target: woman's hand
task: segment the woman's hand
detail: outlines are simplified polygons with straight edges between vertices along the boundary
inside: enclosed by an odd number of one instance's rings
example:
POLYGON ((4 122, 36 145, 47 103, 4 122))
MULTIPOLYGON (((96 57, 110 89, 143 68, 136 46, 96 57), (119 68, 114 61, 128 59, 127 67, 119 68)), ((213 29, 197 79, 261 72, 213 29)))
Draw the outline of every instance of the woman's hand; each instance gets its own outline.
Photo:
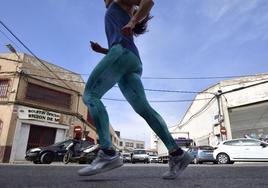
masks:
POLYGON ((100 52, 102 49, 102 47, 96 42, 90 41, 91 47, 92 50, 96 52, 100 53, 100 52))
POLYGON ((130 20, 129 23, 122 28, 122 31, 124 35, 129 36, 133 35, 133 30, 136 24, 137 23, 133 20, 130 20))
POLYGON ((90 41, 91 49, 96 52, 104 54, 107 54, 108 53, 108 49, 104 48, 101 46, 96 42, 90 41))

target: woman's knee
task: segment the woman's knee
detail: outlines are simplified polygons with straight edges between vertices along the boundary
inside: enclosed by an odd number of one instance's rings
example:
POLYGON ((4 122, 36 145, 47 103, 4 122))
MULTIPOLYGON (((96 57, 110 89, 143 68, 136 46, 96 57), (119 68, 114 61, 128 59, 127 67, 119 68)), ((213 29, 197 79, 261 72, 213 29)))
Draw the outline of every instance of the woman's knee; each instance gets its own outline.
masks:
POLYGON ((143 117, 149 114, 150 114, 151 109, 150 106, 142 104, 138 105, 134 105, 133 107, 136 113, 137 113, 141 116, 143 117))
POLYGON ((89 104, 95 100, 99 98, 95 95, 89 92, 84 92, 83 97, 82 95, 82 99, 85 104, 89 104))

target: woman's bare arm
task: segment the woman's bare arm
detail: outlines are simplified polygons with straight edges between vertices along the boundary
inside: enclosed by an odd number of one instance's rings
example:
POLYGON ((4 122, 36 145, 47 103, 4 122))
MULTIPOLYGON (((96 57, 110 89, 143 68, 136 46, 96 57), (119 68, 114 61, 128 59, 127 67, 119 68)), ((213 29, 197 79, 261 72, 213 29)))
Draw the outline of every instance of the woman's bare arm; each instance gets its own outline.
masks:
POLYGON ((142 20, 149 14, 152 7, 153 7, 154 3, 152 0, 117 0, 120 1, 129 5, 138 5, 139 7, 138 11, 134 15, 126 26, 124 26, 122 30, 125 35, 132 35, 132 31, 136 24, 142 20))

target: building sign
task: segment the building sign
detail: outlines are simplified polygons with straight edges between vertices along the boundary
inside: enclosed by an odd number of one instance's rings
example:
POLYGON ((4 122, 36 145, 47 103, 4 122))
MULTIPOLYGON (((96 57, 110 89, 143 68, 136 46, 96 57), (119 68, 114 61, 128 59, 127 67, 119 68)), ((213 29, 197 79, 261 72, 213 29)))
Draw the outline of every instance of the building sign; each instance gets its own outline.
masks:
POLYGON ((21 119, 28 119, 42 121, 54 123, 59 123, 61 114, 59 113, 52 112, 39 109, 24 107, 19 107, 18 113, 18 117, 21 119))

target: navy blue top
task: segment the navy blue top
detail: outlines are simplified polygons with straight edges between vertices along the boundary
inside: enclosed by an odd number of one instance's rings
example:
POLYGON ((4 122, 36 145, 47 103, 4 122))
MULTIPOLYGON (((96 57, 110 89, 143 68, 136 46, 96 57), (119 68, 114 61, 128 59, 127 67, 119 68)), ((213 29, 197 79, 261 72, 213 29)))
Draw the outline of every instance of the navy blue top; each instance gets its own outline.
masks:
POLYGON ((117 44, 121 44, 123 47, 128 49, 134 53, 139 58, 140 58, 138 50, 134 42, 133 36, 125 36, 122 32, 122 28, 129 22, 131 18, 129 14, 116 3, 114 1, 108 8, 105 15, 105 29, 108 42, 109 50, 113 45, 117 44))

